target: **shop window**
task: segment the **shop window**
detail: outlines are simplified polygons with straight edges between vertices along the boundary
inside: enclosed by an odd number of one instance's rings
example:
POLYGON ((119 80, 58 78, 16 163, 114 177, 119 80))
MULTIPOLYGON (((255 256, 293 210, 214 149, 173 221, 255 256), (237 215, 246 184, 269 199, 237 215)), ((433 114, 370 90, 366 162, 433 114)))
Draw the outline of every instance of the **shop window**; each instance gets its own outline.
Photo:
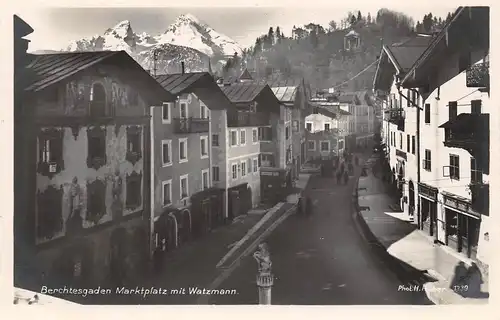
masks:
POLYGON ((134 209, 140 207, 142 203, 141 184, 142 186, 142 175, 135 172, 131 173, 133 174, 127 175, 126 182, 126 205, 127 209, 134 209))
POLYGON ((100 220, 106 213, 105 197, 106 193, 106 187, 105 182, 99 179, 97 179, 92 182, 87 184, 87 209, 86 220, 97 224, 100 220))
POLYGON ((39 154, 38 159, 38 172, 45 176, 51 177, 64 169, 63 152, 63 143, 64 131, 59 129, 50 129, 40 132, 38 139, 38 150, 39 154))
POLYGON ((89 168, 94 168, 96 171, 106 163, 106 133, 105 128, 98 127, 88 128, 87 134, 88 140, 88 153, 87 164, 89 168))
POLYGON ((141 140, 142 135, 141 132, 142 131, 140 126, 128 126, 127 129, 127 149, 126 160, 134 164, 142 158, 141 140))
POLYGON ((49 240, 53 238, 57 233, 61 231, 63 226, 62 207, 62 197, 63 193, 62 186, 58 188, 51 185, 42 192, 37 192, 37 238, 49 240))
POLYGON ((455 212, 451 210, 446 209, 446 233, 450 240, 451 239, 452 239, 456 241, 458 240, 458 214, 455 212))

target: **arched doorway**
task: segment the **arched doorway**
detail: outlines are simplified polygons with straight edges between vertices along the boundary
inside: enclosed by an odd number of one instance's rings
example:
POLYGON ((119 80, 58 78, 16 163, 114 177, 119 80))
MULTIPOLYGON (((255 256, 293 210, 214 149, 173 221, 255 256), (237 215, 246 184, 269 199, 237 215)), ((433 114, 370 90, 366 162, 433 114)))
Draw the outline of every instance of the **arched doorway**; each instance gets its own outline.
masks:
POLYGON ((414 184, 412 180, 410 180, 409 183, 409 196, 408 194, 409 200, 409 215, 412 219, 414 217, 415 209, 415 195, 414 184))
POLYGON ((91 117, 101 117, 106 115, 106 93, 104 87, 101 83, 94 83, 91 89, 90 100, 90 108, 89 112, 91 117))
POLYGON ((110 240, 109 265, 109 278, 111 282, 115 285, 119 286, 123 285, 126 278, 127 268, 126 269, 127 243, 127 231, 121 227, 116 229, 112 232, 110 240))

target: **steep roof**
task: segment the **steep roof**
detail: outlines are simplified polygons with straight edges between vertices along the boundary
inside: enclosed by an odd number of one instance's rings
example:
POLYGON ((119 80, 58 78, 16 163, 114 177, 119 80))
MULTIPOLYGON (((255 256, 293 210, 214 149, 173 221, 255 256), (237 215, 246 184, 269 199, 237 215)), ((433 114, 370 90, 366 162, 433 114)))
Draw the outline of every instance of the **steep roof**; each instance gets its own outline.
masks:
POLYGON ((400 72, 406 73, 427 48, 433 38, 429 36, 418 35, 399 43, 389 46, 384 46, 385 50, 391 58, 395 60, 396 66, 400 72))
POLYGON ((267 111, 279 112, 279 108, 280 102, 275 95, 269 86, 265 84, 257 84, 252 82, 246 83, 244 82, 221 87, 222 91, 228 97, 230 101, 237 104, 254 102, 261 103, 266 102, 265 104, 271 109, 267 111))
POLYGON ((207 106, 210 110, 230 108, 231 103, 227 96, 223 93, 221 89, 217 84, 214 78, 207 72, 195 72, 193 73, 182 73, 163 75, 158 75, 155 77, 164 89, 176 96, 186 93, 195 93, 207 106))
POLYGON ((293 103, 295 100, 297 91, 297 87, 292 86, 294 87, 272 87, 272 89, 274 93, 280 102, 285 103, 293 103))
POLYGON ((133 78, 135 84, 155 95, 162 101, 171 101, 174 97, 166 91, 137 62, 124 51, 94 51, 92 52, 83 52, 57 53, 33 55, 33 60, 26 68, 30 70, 31 77, 27 81, 24 90, 30 92, 38 92, 54 84, 62 81, 80 72, 96 65, 104 62, 122 67, 126 64, 128 72, 136 72, 133 78))

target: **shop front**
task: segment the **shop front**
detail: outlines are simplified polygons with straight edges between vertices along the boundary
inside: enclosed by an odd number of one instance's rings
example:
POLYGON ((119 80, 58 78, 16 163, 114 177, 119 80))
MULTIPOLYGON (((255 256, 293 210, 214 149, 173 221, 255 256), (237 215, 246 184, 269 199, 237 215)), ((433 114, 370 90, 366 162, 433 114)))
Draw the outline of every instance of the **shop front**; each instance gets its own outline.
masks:
POLYGON ((261 202, 268 204, 273 205, 279 202, 285 198, 287 193, 287 189, 292 187, 291 169, 285 169, 269 167, 261 167, 260 171, 261 191, 261 202))
POLYGON ((443 193, 443 202, 446 218, 446 244, 469 258, 475 259, 477 252, 481 215, 473 210, 472 210, 470 201, 468 200, 449 193, 443 193))
POLYGON ((236 217, 247 213, 252 207, 252 191, 248 183, 243 183, 233 187, 228 188, 228 220, 231 221, 236 217))
POLYGON ((225 190, 213 187, 199 192, 191 196, 192 231, 193 238, 198 238, 208 233, 212 230, 224 224, 223 213, 223 195, 224 191, 225 190))
POLYGON ((430 236, 437 240, 438 238, 437 224, 438 194, 438 189, 423 183, 418 183, 418 193, 420 204, 420 211, 418 219, 420 229, 430 236))

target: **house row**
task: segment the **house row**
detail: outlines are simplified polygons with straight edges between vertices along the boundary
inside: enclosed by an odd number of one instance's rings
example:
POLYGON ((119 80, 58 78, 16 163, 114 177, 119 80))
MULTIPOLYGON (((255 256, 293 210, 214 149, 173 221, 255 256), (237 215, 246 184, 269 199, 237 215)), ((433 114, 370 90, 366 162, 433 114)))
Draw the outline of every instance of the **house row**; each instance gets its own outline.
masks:
POLYGON ((180 74, 150 75, 124 51, 64 53, 32 55, 27 53, 29 40, 23 39, 34 30, 16 16, 15 49, 15 219, 15 284, 25 288, 38 289, 41 283, 53 285, 87 285, 91 283, 124 285, 136 275, 147 272, 152 256, 162 256, 194 238, 198 238, 264 202, 275 203, 284 197, 307 158, 304 124, 308 109, 308 88, 303 81, 281 84, 262 83, 251 79, 220 85, 209 72, 185 73, 183 66, 180 74))
POLYGON ((382 140, 386 147, 388 173, 399 195, 401 208, 435 243, 452 248, 459 253, 477 261, 484 271, 493 256, 489 238, 491 226, 489 211, 489 182, 490 178, 489 149, 489 116, 491 109, 489 86, 489 7, 459 7, 441 32, 430 35, 419 34, 394 45, 383 47, 374 82, 374 90, 384 110, 384 122, 381 129, 382 140))

